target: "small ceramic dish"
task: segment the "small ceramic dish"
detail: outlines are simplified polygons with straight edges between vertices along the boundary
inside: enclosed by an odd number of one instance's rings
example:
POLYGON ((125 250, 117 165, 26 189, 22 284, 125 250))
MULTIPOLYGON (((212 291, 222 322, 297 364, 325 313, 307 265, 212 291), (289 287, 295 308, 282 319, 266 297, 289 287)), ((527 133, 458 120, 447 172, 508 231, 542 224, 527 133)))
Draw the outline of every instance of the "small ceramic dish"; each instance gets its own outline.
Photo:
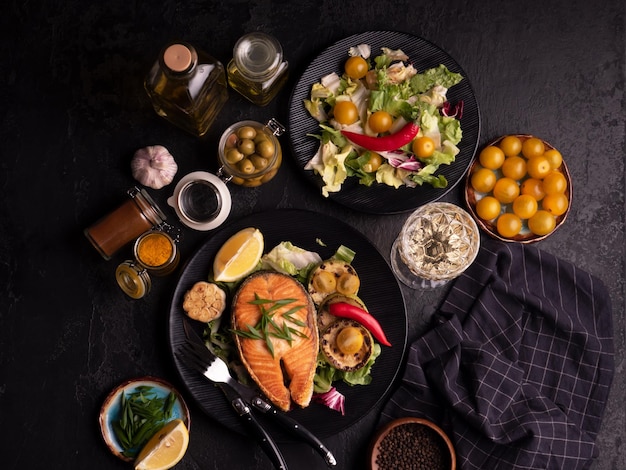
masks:
MULTIPOLYGON (((481 167, 479 160, 479 153, 477 153, 475 158, 470 167, 465 179, 465 198, 466 206, 479 227, 482 230, 492 237, 505 242, 532 243, 545 239, 555 232, 565 221, 571 208, 572 202, 572 182, 570 174, 564 158, 560 167, 556 169, 564 175, 567 182, 567 187, 564 194, 567 198, 568 203, 566 211, 562 215, 556 216, 556 221, 554 229, 550 232, 544 235, 537 235, 532 233, 528 227, 527 221, 522 220, 522 227, 519 233, 512 237, 505 237, 499 234, 497 228, 496 219, 488 220, 481 219, 477 214, 476 209, 476 203, 482 198, 490 194, 488 193, 481 193, 473 189, 471 182, 472 175, 476 169, 481 167)), ((526 134, 510 134, 519 138, 522 142, 534 136, 526 134)), ((512 212, 511 208, 512 204, 502 204, 501 214, 507 212, 512 212)), ((485 147, 491 145, 498 145, 506 135, 488 143, 485 147)), ((545 150, 556 149, 552 145, 540 138, 544 144, 545 150)), ((502 177, 500 170, 495 170, 497 176, 502 177)), ((518 181, 519 184, 525 180, 527 176, 518 181)), ((541 209, 541 201, 538 201, 539 209, 541 209)))
MULTIPOLYGON (((190 414, 187 406, 179 392, 170 384, 163 379, 147 376, 124 382, 111 391, 104 401, 99 414, 99 422, 102 435, 105 442, 112 453, 121 459, 128 462, 134 461, 133 457, 124 454, 124 449, 116 436, 114 429, 114 423, 120 420, 122 409, 122 393, 127 394, 134 392, 143 387, 149 387, 151 392, 156 396, 165 399, 170 393, 174 393, 174 401, 171 411, 171 415, 170 419, 181 419, 189 430, 190 424, 190 414)), ((138 452, 141 449, 133 449, 138 452)))
POLYGON ((381 428, 376 434, 371 444, 369 464, 371 470, 456 470, 456 456, 454 448, 450 439, 442 429, 431 421, 425 419, 408 417, 394 420, 381 428))

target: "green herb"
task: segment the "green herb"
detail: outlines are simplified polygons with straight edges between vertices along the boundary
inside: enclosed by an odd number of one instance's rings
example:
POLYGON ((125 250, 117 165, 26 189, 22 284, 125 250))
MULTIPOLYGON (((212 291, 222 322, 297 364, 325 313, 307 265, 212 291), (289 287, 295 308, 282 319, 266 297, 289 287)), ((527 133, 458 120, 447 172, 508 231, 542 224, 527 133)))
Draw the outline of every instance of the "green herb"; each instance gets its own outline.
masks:
POLYGON ((247 330, 232 330, 233 333, 245 338, 265 341, 270 353, 274 358, 274 348, 271 339, 272 337, 285 340, 291 345, 295 336, 307 338, 307 335, 290 325, 291 324, 302 327, 306 327, 306 323, 292 316, 305 306, 294 306, 282 314, 283 322, 281 326, 273 319, 279 308, 283 307, 295 302, 297 299, 284 299, 274 300, 261 298, 255 293, 255 299, 248 303, 259 306, 262 315, 256 325, 246 325, 247 330))
POLYGON ((129 393, 122 392, 120 400, 120 414, 119 419, 112 422, 112 426, 116 437, 123 449, 122 454, 127 457, 134 458, 151 437, 171 418, 176 396, 171 392, 165 397, 159 397, 151 386, 139 386, 129 393))

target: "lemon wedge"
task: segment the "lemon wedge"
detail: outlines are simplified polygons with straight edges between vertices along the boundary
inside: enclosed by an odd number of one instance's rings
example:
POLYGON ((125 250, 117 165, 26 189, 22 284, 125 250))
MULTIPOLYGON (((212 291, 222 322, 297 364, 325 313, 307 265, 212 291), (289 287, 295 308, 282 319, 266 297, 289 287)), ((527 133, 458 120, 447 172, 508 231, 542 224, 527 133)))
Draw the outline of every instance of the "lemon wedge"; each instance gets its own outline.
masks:
POLYGON ((222 246, 217 253, 213 265, 213 272, 215 281, 222 282, 230 282, 237 281, 253 271, 262 257, 264 246, 264 241, 262 233, 256 228, 250 227, 241 230, 230 237, 222 246))
POLYGON ((184 422, 179 419, 175 419, 164 425, 146 444, 141 450, 136 458, 134 466, 135 470, 166 470, 171 468, 179 462, 185 454, 189 443, 189 432, 184 422))

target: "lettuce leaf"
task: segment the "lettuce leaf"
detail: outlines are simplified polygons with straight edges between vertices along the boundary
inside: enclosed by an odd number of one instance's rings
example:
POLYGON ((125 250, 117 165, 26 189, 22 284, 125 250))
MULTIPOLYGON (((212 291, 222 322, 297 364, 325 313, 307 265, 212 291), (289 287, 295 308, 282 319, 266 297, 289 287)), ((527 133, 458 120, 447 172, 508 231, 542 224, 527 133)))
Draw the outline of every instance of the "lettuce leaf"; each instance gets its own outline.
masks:
POLYGON ((409 82, 414 94, 419 94, 424 93, 438 85, 448 89, 462 81, 463 78, 461 74, 452 72, 444 65, 440 63, 439 67, 428 69, 423 72, 412 77, 409 82))
POLYGON ((261 269, 270 269, 296 277, 301 282, 306 282, 310 271, 322 261, 320 255, 316 252, 305 250, 292 244, 293 243, 284 240, 261 258, 261 269))

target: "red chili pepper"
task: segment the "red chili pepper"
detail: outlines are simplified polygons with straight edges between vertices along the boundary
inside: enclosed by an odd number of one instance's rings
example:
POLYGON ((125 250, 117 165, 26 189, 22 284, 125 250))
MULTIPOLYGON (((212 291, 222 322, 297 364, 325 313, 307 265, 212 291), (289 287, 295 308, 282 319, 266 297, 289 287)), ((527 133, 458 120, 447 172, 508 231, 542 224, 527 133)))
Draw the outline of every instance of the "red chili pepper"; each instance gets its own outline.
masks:
POLYGON ((379 323, 370 313, 363 309, 351 304, 343 302, 336 302, 329 305, 329 313, 335 316, 354 320, 361 324, 381 343, 386 346, 391 346, 385 335, 384 331, 379 323))
POLYGON ((380 137, 375 137, 348 131, 341 131, 344 136, 355 144, 371 151, 388 151, 395 150, 411 142, 415 137, 419 131, 419 126, 416 122, 411 121, 401 128, 398 132, 380 137))

